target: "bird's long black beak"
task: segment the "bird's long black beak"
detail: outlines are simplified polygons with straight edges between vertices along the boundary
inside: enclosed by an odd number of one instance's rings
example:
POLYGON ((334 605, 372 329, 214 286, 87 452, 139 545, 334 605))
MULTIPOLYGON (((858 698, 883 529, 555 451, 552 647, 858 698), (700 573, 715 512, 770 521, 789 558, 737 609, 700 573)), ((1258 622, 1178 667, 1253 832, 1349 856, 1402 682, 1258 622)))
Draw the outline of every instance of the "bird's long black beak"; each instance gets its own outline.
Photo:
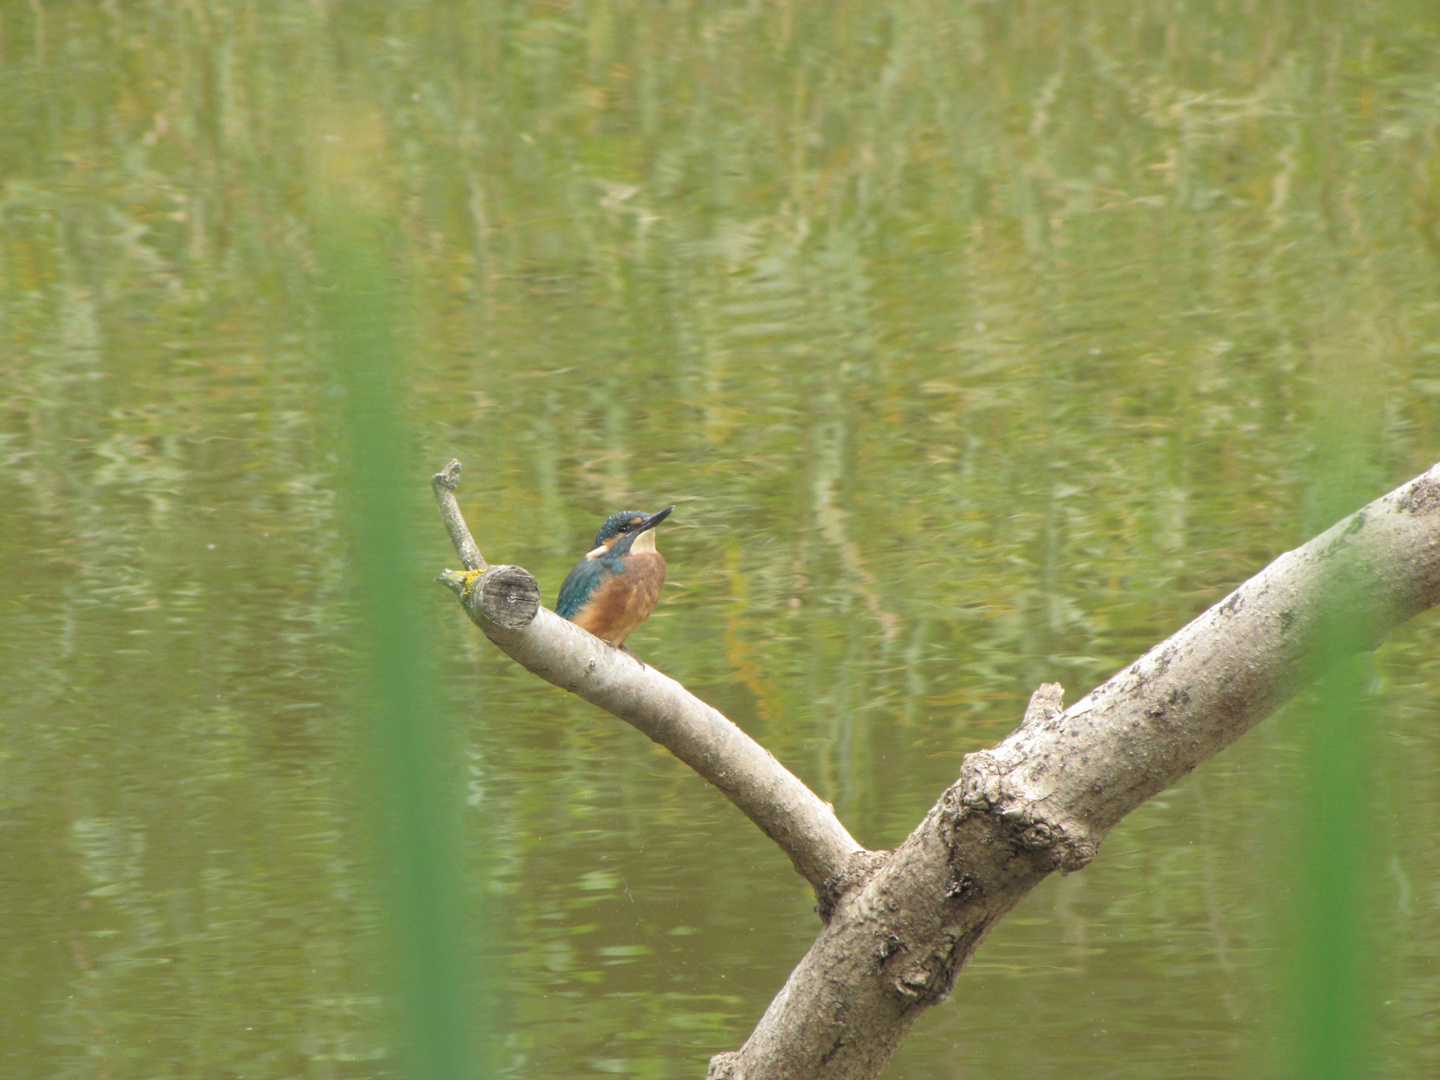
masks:
POLYGON ((654 514, 648 516, 634 533, 636 535, 653 528, 669 516, 676 507, 672 506, 654 514))

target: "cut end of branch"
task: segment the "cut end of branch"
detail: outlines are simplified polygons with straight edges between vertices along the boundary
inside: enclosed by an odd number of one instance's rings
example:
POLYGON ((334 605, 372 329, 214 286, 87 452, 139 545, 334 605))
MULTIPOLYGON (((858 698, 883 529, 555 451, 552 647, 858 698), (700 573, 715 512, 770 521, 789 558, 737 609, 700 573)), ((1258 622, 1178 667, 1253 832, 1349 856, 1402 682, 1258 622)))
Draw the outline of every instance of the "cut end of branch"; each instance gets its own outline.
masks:
POLYGON ((509 630, 522 629, 533 621, 540 607, 540 590, 534 577, 521 566, 500 565, 457 576, 461 583, 461 598, 472 618, 509 630))

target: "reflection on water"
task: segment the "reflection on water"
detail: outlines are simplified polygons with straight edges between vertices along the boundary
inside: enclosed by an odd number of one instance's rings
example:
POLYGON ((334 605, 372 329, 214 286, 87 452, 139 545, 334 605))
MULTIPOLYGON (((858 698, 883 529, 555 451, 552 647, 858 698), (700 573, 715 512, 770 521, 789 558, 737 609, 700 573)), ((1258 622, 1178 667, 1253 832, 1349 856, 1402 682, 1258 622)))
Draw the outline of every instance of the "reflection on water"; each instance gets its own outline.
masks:
MULTIPOLYGON (((373 1077, 394 1069, 355 791, 335 403, 315 328, 316 265, 307 191, 319 98, 363 98, 389 125, 365 160, 398 197, 416 485, 452 455, 467 465, 461 500, 487 556, 529 566, 552 597, 601 515, 624 504, 679 505, 661 536, 672 580, 633 648, 734 718, 825 796, 865 844, 896 844, 956 773, 960 754, 1002 738, 1038 681, 1059 679, 1074 699, 1301 537, 1317 417, 1337 396, 1366 449, 1367 488, 1377 494, 1434 461, 1440 392, 1438 16, 1399 0, 1319 17, 1310 4, 1162 6, 1135 0, 1103 13, 984 4, 791 6, 362 9, 36 5, 7 10, 0 77, 4 183, 0 256, 0 1048, 5 1076, 373 1077)), ((811 897, 772 846, 715 794, 639 736, 502 661, 429 579, 454 558, 437 526, 413 586, 431 597, 449 714, 466 739, 470 889, 497 902, 506 1075, 695 1077, 709 1053, 738 1044, 815 932, 811 897)), ((892 1076, 1271 1076, 1278 951, 1290 911, 1283 822, 1309 704, 1301 701, 1119 828, 1084 874, 1047 882, 987 943, 949 1004, 927 1015, 890 1068, 892 1076)), ((1430 1020, 1440 1006, 1434 618, 1418 619, 1378 654, 1378 757, 1391 798, 1378 801, 1382 1070, 1401 1076, 1440 1074, 1430 1020)))

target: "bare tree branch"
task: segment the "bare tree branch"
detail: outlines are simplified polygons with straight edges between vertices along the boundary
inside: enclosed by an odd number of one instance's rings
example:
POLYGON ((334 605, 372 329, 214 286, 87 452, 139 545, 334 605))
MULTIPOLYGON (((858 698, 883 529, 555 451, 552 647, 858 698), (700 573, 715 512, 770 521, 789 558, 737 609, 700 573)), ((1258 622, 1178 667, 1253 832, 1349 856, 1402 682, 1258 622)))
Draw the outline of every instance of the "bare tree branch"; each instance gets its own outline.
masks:
POLYGON ((668 679, 540 607, 535 579, 519 567, 485 567, 455 504, 456 462, 434 480, 441 513, 469 572, 441 575, 488 637, 524 666, 632 723, 714 783, 783 848, 817 892, 826 925, 741 1049, 711 1059, 711 1080, 867 1080, 877 1075, 917 1017, 948 994, 958 973, 993 926, 1049 873, 1085 867, 1108 831, 1130 811, 1235 740, 1309 681, 1339 642, 1351 649, 1374 647, 1398 624, 1440 601, 1440 464, 1277 561, 1146 655, 1063 712, 1060 686, 1048 683, 1036 691, 1020 727, 995 748, 967 755, 959 777, 894 854, 861 850, 822 801, 728 720, 668 679))
POLYGON ((440 513, 468 573, 444 572, 439 579, 456 592, 469 616, 496 645, 531 672, 614 714, 666 748, 716 787, 778 844, 816 891, 822 917, 830 914, 835 894, 851 880, 854 865, 864 864, 866 854, 835 816, 833 809, 730 720, 689 693, 683 686, 540 606, 538 585, 528 572, 515 566, 488 566, 472 538, 455 501, 460 465, 454 461, 431 481, 440 513))
POLYGON ((838 899, 838 908, 740 1051, 712 1058, 710 1077, 734 1080, 857 1080, 876 1076, 921 1011, 946 997, 958 973, 996 922, 1052 870, 1076 870, 1090 862, 1102 837, 1127 813, 1235 740, 1315 676, 1337 626, 1353 648, 1373 647, 1396 625, 1440 601, 1440 469, 1438 465, 1276 561, 1192 623, 1062 713, 1056 685, 1039 689, 1022 725, 996 748, 967 755, 960 776, 901 847, 867 880, 838 899))
POLYGON ((468 571, 487 568, 487 564, 468 528, 460 511, 456 497, 461 466, 459 461, 452 459, 446 468, 432 477, 432 489, 435 494, 440 514, 464 567, 468 571))

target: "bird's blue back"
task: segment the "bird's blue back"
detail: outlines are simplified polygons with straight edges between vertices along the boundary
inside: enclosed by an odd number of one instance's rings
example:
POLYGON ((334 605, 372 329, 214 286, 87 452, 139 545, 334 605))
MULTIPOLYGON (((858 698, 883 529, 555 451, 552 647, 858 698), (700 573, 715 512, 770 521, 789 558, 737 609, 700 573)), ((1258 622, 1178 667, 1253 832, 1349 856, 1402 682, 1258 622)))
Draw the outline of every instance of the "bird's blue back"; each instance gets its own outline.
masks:
POLYGON ((621 558, 606 553, 595 558, 582 560, 570 573, 562 584, 557 598, 556 613, 565 619, 571 619, 584 606, 596 589, 610 577, 624 572, 624 564, 621 558))

